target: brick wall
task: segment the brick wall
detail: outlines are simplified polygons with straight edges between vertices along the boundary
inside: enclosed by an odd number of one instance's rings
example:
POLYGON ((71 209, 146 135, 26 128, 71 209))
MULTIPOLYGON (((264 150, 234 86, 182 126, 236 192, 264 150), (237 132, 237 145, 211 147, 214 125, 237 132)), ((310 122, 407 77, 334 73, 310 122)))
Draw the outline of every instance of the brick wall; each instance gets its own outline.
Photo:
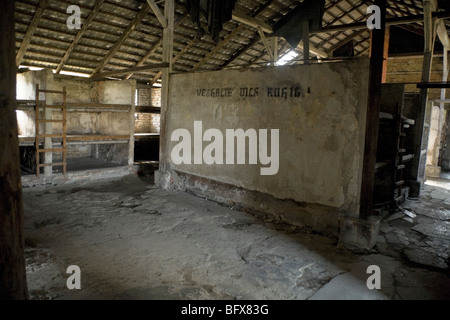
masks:
MULTIPOLYGON (((160 133, 160 114, 144 113, 135 113, 135 133, 160 133)), ((161 107, 161 88, 137 88, 137 106, 146 106, 161 107)))
POLYGON ((135 118, 135 133, 159 133, 160 131, 160 115, 158 114, 146 113, 136 113, 135 118))
POLYGON ((161 88, 152 88, 151 93, 151 105, 155 107, 161 107, 161 88))

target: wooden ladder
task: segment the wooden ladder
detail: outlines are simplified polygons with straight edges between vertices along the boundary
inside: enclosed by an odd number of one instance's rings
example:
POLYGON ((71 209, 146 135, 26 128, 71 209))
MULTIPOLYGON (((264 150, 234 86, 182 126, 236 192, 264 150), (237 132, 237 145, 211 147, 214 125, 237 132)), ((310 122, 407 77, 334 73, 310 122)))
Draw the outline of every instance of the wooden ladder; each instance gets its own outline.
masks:
POLYGON ((62 166, 62 170, 64 175, 66 174, 66 106, 66 87, 63 87, 63 91, 45 90, 39 88, 39 84, 36 84, 36 89, 35 124, 35 138, 36 160, 36 174, 39 179, 40 175, 40 168, 50 166, 62 166), (62 104, 58 105, 49 105, 45 104, 45 101, 39 101, 40 93, 62 94, 62 104), (48 122, 57 123, 62 123, 62 133, 49 133, 39 134, 40 123, 50 123, 48 122), (40 148, 40 138, 62 138, 61 148, 40 148), (40 153, 62 153, 62 162, 40 163, 40 153), (55 119, 45 119, 46 108, 55 109, 60 109, 62 113, 62 119, 55 120, 55 119), (44 109, 44 118, 40 118, 40 110, 44 109))

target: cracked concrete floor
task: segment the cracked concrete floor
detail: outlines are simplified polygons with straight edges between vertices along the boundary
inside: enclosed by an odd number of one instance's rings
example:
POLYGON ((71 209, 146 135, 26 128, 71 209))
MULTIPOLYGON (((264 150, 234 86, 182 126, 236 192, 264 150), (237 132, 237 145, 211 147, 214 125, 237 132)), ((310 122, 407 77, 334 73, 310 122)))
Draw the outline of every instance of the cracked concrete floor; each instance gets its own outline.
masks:
POLYGON ((311 299, 449 299, 450 278, 448 274, 405 264, 399 259, 378 254, 357 255, 338 248, 334 240, 320 235, 300 233, 288 227, 267 223, 247 214, 186 193, 169 192, 158 189, 147 180, 131 176, 118 180, 56 186, 44 189, 24 189, 25 235, 28 285, 31 299, 187 299, 194 300, 231 299, 270 300, 311 299), (81 270, 81 290, 69 290, 66 286, 68 265, 78 265, 81 270), (381 290, 369 290, 365 284, 369 276, 366 272, 369 265, 378 265, 381 270, 381 290))

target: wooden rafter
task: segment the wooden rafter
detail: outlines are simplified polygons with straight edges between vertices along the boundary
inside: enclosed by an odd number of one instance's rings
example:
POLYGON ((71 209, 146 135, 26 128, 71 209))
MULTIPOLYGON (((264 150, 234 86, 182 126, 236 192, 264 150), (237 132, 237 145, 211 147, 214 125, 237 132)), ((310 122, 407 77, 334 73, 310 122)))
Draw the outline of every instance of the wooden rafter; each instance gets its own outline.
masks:
MULTIPOLYGON (((172 61, 172 65, 178 60, 182 57, 182 55, 186 53, 197 41, 196 37, 186 44, 184 48, 173 57, 172 61)), ((162 75, 162 71, 159 71, 153 78, 151 82, 153 85, 162 75)))
POLYGON ((340 41, 338 39, 338 42, 334 45, 330 47, 327 51, 328 53, 332 53, 335 50, 346 44, 351 41, 355 38, 363 34, 368 31, 363 29, 364 30, 358 30, 356 31, 352 34, 348 36, 344 40, 340 41))
POLYGON ((94 7, 87 18, 84 22, 82 27, 78 32, 74 39, 67 50, 66 51, 63 57, 56 70, 56 73, 60 73, 68 59, 71 53, 89 26, 94 17, 98 12, 100 10, 100 6, 104 3, 104 0, 96 0, 94 7))
POLYGON ((114 55, 129 36, 138 25, 139 25, 149 9, 148 3, 144 3, 143 6, 136 16, 129 25, 123 34, 119 38, 105 56, 103 60, 99 63, 92 74, 93 75, 98 73, 107 65, 109 61, 114 55))
MULTIPOLYGON (((158 50, 162 45, 163 40, 162 37, 160 39, 156 41, 145 55, 136 63, 136 67, 140 67, 141 66, 148 60, 150 56, 158 50)), ((174 28, 175 28, 183 23, 188 16, 186 12, 183 16, 181 16, 175 24, 174 28)), ((123 79, 129 79, 132 75, 132 73, 130 73, 123 79)))
POLYGON ((44 9, 47 7, 49 0, 40 0, 40 1, 37 7, 34 15, 25 35, 19 50, 16 56, 16 64, 18 67, 21 63, 29 47, 30 42, 33 35, 36 30, 43 13, 44 9))
MULTIPOLYGON (((191 71, 195 71, 196 70, 201 66, 213 55, 223 46, 229 42, 234 36, 244 29, 244 24, 241 24, 238 26, 230 33, 220 42, 202 59, 191 69, 191 71)), ((275 0, 271 0, 264 4, 254 11, 250 16, 251 18, 255 18, 256 16, 262 12, 271 5, 274 1, 275 0)))
POLYGON ((147 0, 148 5, 149 5, 156 16, 158 20, 164 28, 167 28, 168 24, 167 25, 167 21, 157 4, 156 4, 154 0, 147 0))
POLYGON ((142 72, 146 71, 157 70, 169 67, 169 63, 160 63, 156 64, 153 64, 145 66, 137 67, 121 70, 98 73, 93 76, 92 75, 92 79, 97 79, 115 76, 131 73, 138 72, 142 72))

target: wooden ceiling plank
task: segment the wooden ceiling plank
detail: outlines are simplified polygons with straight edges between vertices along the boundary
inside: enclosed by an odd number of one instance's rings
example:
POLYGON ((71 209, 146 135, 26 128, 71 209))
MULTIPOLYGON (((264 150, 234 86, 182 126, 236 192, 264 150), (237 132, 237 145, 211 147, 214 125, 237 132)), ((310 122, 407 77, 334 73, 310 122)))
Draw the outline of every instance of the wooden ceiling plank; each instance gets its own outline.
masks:
POLYGON ((108 63, 109 61, 119 49, 120 47, 136 27, 138 25, 139 25, 147 13, 149 7, 147 3, 145 3, 134 19, 132 21, 124 32, 115 43, 114 45, 105 56, 103 60, 99 64, 94 71, 92 75, 99 73, 108 63))
POLYGON ((36 30, 43 13, 44 9, 47 7, 49 0, 41 0, 36 8, 36 10, 32 20, 28 28, 26 33, 19 50, 16 56, 16 66, 19 66, 23 60, 25 54, 28 49, 33 35, 36 30))
POLYGON ((104 0, 96 0, 94 7, 87 18, 84 22, 82 27, 78 32, 73 41, 65 53, 61 61, 56 70, 56 73, 59 74, 68 60, 71 53, 89 26, 94 17, 100 9, 100 7, 104 2, 104 0))

